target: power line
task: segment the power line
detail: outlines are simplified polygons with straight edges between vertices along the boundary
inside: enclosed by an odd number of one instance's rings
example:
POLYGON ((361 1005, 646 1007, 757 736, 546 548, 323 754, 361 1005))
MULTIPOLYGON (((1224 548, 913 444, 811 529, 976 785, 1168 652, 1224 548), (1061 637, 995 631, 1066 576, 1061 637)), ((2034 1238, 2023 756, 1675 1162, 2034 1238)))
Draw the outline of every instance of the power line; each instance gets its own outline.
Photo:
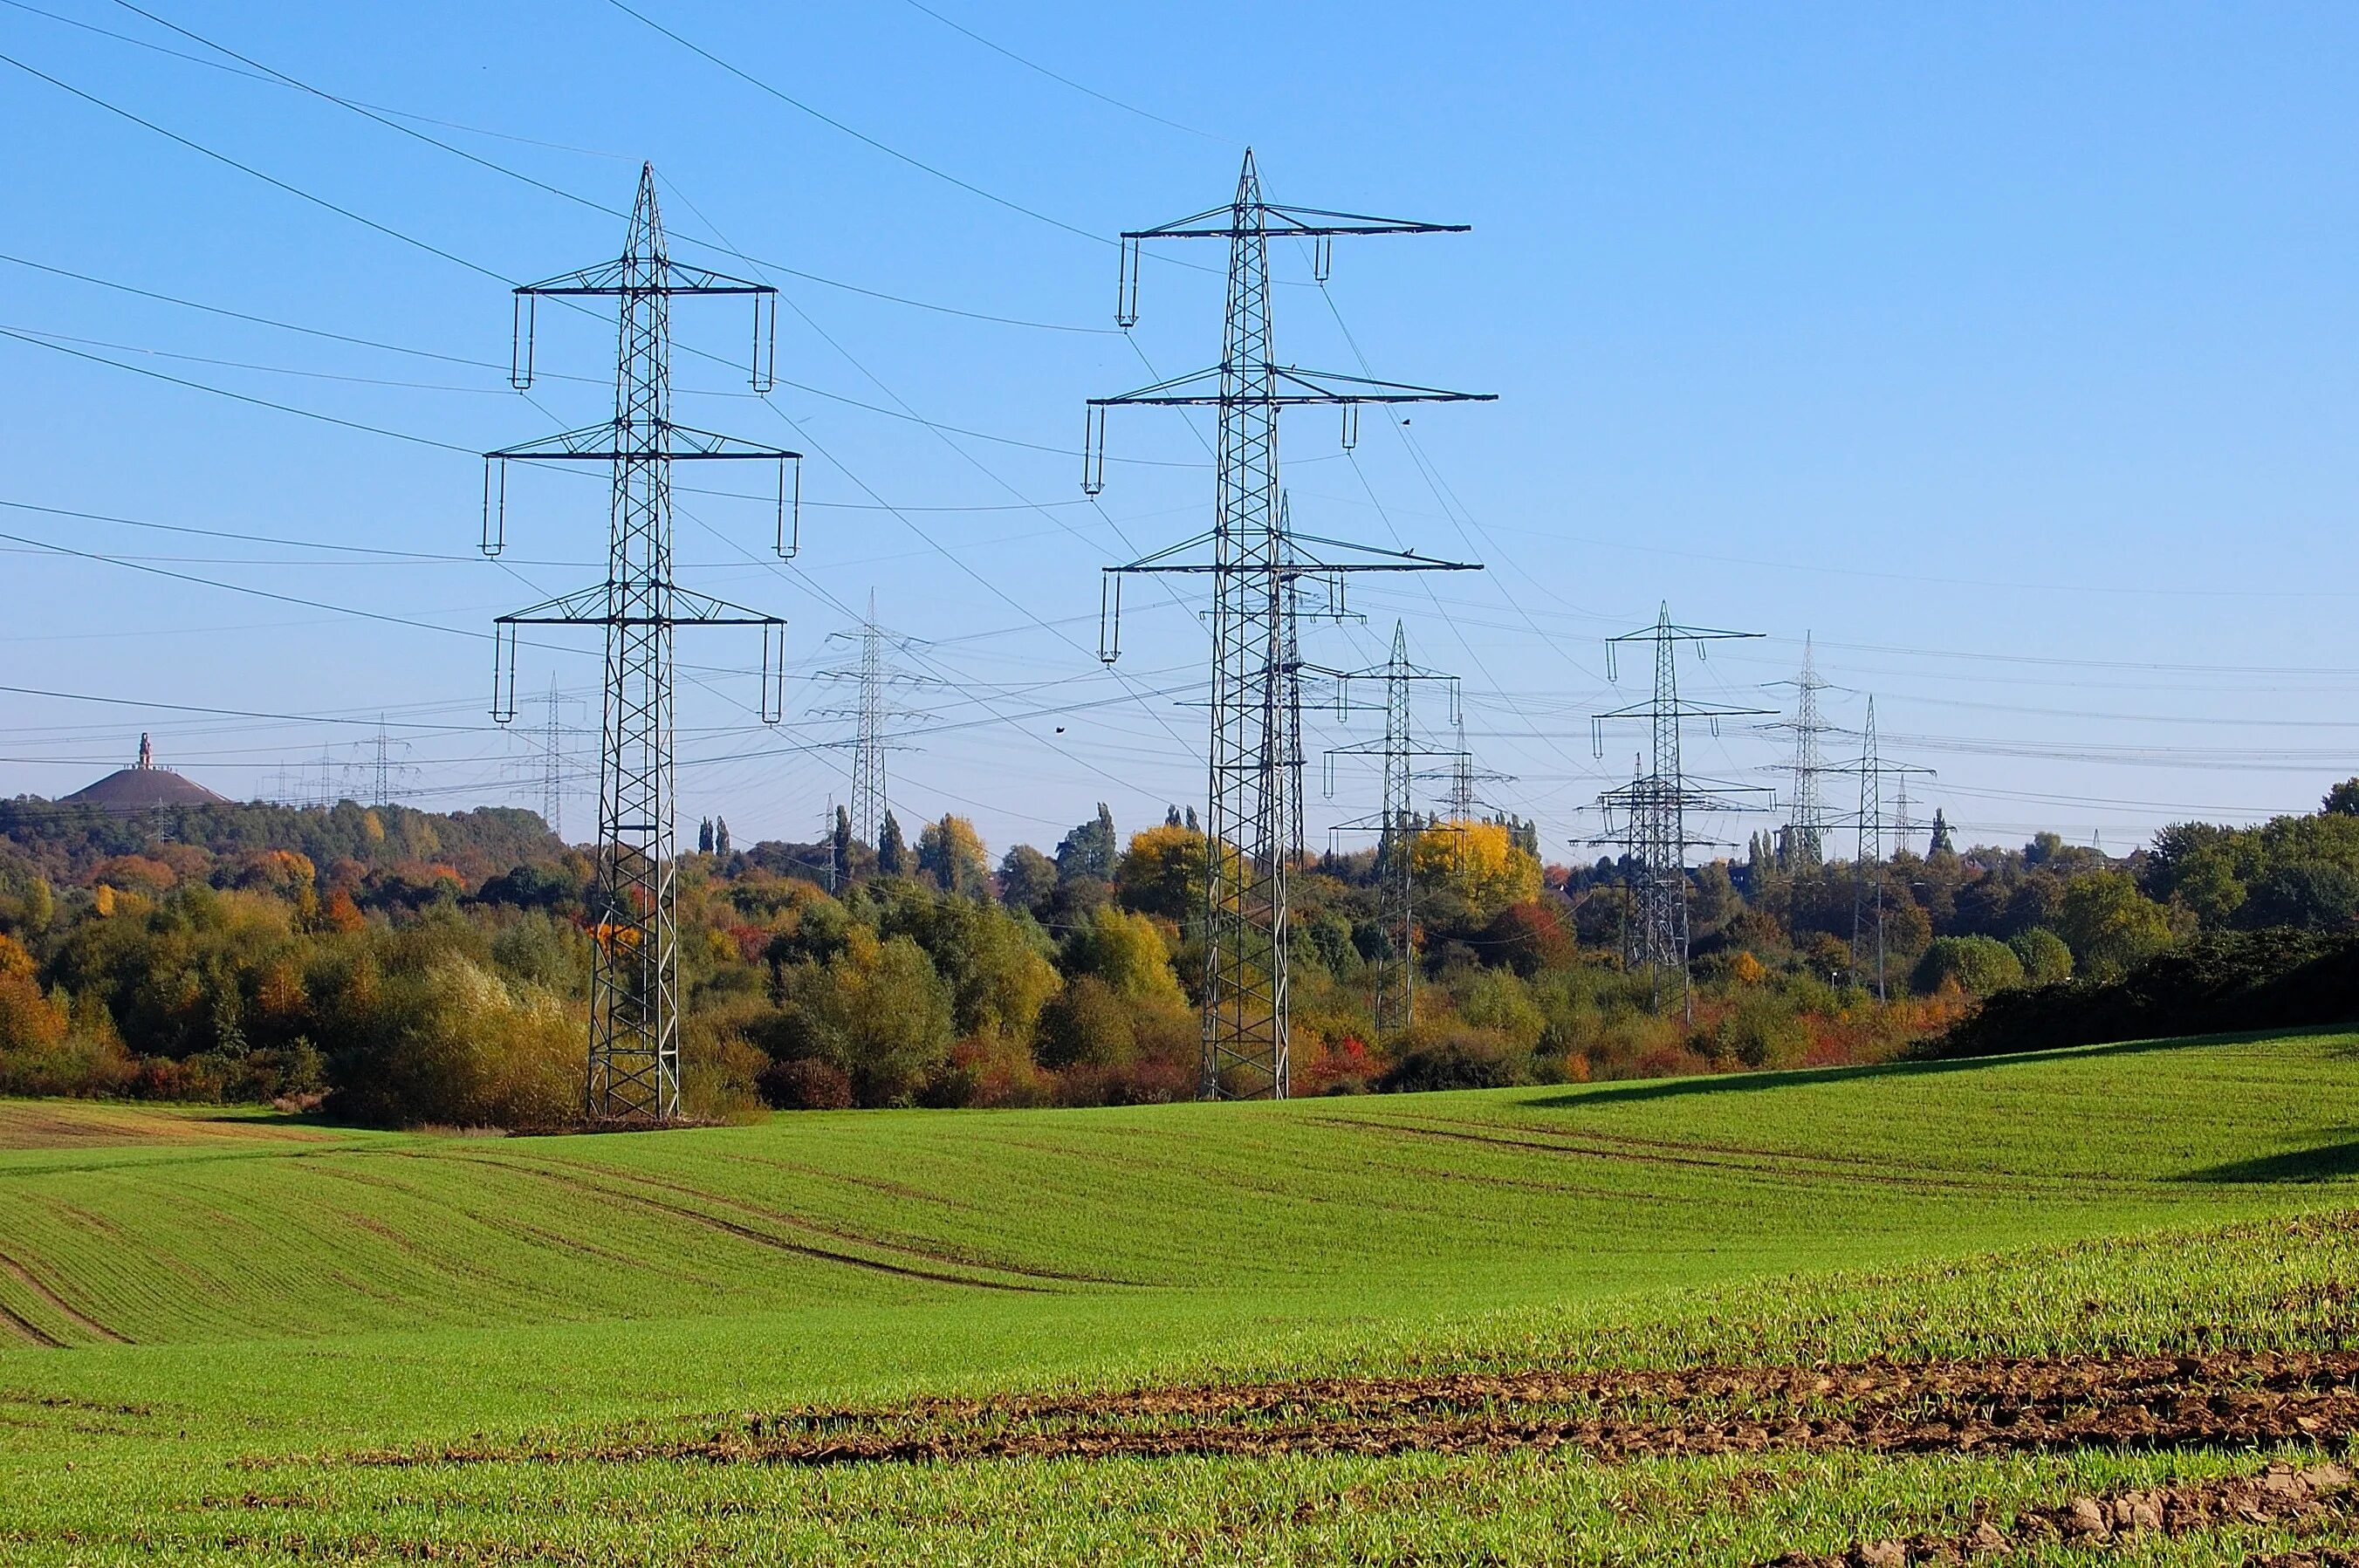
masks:
POLYGON ((1228 146, 1237 146, 1234 139, 1204 131, 1120 100, 1058 72, 1005 47, 947 16, 918 0, 907 0, 912 7, 986 49, 1065 87, 1125 113, 1182 133, 1228 146))

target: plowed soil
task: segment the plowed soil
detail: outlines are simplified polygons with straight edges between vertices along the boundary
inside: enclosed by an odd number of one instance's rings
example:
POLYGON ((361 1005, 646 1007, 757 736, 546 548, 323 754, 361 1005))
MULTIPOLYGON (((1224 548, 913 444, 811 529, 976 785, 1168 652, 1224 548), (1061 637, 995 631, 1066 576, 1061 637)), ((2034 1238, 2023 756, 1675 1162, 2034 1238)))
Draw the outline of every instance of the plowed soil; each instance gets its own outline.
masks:
POLYGON ((1488 1451, 1566 1447, 1603 1459, 1673 1454, 1843 1450, 1901 1454, 2337 1442, 2359 1433, 2359 1351, 2089 1359, 2027 1359, 1353 1379, 1152 1388, 1120 1393, 921 1401, 886 1407, 806 1410, 743 1418, 702 1435, 622 1438, 576 1446, 451 1448, 354 1455, 361 1464, 669 1460, 812 1465, 1026 1458, 1488 1451))
MULTIPOLYGON (((2341 1465, 2325 1464, 2301 1469, 2274 1464, 2259 1474, 2073 1498, 2061 1506, 2021 1510, 2005 1526, 1985 1519, 1960 1534, 1863 1542, 1840 1554, 1789 1553, 1773 1560, 1767 1568, 1915 1568, 1919 1565, 1960 1563, 1973 1557, 2060 1540, 2092 1546, 2156 1535, 2177 1537, 2242 1525, 2341 1527, 2352 1517, 2352 1476, 2341 1465)), ((2359 1560, 2337 1546, 2254 1556, 2246 1568, 2340 1568, 2359 1560)))

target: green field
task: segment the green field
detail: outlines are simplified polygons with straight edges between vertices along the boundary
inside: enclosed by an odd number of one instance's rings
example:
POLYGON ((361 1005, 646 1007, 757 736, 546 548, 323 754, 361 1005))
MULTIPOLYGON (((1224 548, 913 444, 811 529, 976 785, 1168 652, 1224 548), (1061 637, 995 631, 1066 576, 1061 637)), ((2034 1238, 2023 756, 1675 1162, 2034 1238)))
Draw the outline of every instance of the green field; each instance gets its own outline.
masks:
MULTIPOLYGON (((2114 1047, 1962 1064, 1425 1096, 1060 1112, 870 1112, 782 1116, 757 1127, 528 1140, 355 1132, 249 1113, 0 1102, 0 1560, 12 1563, 542 1562, 1351 1560, 1745 1563, 1924 1530, 2147 1479, 2252 1470, 2260 1457, 2236 1444, 1913 1454, 1843 1447, 1604 1459, 1576 1448, 995 1455, 838 1465, 766 1458, 749 1432, 1043 1430, 1062 1419, 900 1406, 914 1398, 1304 1378, 2281 1348, 2359 1348, 2359 1044, 2345 1034, 2114 1047)), ((2113 1562, 2233 1562, 2301 1532, 2272 1524, 2116 1546, 2113 1562)), ((2083 1561, 2085 1548, 2028 1545, 2020 1560, 2083 1561)), ((2327 1430, 2287 1451, 2307 1460, 2348 1434, 2327 1430)), ((1133 1411, 1107 1418, 1128 1435, 1164 1419, 1133 1411)))

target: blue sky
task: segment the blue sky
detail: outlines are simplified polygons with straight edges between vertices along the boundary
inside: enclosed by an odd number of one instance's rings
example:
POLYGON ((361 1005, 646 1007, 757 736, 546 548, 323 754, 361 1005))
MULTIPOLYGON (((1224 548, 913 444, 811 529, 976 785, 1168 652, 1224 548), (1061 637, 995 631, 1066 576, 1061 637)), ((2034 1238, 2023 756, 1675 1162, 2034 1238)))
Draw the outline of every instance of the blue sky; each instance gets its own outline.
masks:
MULTIPOLYGON (((685 582, 790 618, 788 724, 759 729, 746 633, 683 633, 682 816, 727 815, 738 838, 810 833, 849 779, 838 633, 874 589, 881 619, 908 633, 914 737, 891 761, 899 815, 971 814, 992 844, 1049 843, 1105 798, 1126 828, 1201 796, 1202 631, 1173 597, 1136 590, 1117 670, 1094 659, 1100 568, 1201 530, 1212 503, 1202 427, 1162 410, 1117 413, 1109 487, 1093 505, 1078 490, 1082 403, 1218 357, 1218 254, 1201 245, 1149 264, 1136 331, 1114 332, 1114 233, 1221 201, 1250 140, 1274 200, 1473 223, 1468 236, 1346 243, 1325 295, 1280 247, 1279 358, 1355 371, 1344 328, 1382 376, 1498 393, 1497 404, 1421 409, 1341 454, 1330 415, 1293 416, 1282 445, 1297 520, 1308 530, 1484 560, 1486 573, 1371 590, 1311 651, 1335 666, 1375 663, 1399 617, 1419 662, 1464 676, 1470 745, 1559 855, 1642 738, 1609 730, 1601 762, 1587 717, 1637 695, 1605 682, 1600 640, 1670 608, 1679 621, 1766 633, 1681 668, 1696 697, 1775 708, 1811 633, 1838 725, 1875 693, 1885 756, 1939 771, 1910 788, 1976 841, 2017 842, 2043 825, 2122 850, 2165 821, 2302 809, 2359 765, 2347 536, 2354 408, 2352 12, 2339 7, 980 6, 956 0, 769 6, 630 0, 756 81, 730 74, 609 2, 376 8, 30 0, 0 5, 0 131, 18 153, 0 271, 7 595, 0 686, 114 699, 103 704, 0 690, 0 791, 63 794, 156 733, 160 759, 236 796, 344 785, 385 714, 408 797, 433 806, 538 798, 530 743, 487 723, 490 618, 594 577, 605 533, 599 484, 536 474, 517 501, 506 568, 476 557, 481 451, 605 413, 612 328, 546 316, 535 402, 506 389, 507 286, 613 255, 639 160, 654 160, 677 253, 780 285, 779 392, 743 395, 741 315, 719 302, 679 309, 681 419, 808 450, 802 557, 771 565, 759 504, 698 494, 678 527, 685 582), (387 347, 305 334, 97 287, 44 266, 387 347), (458 153, 257 73, 256 65, 360 104, 458 153)), ((1688 738, 1692 768, 1772 786, 1786 740, 1732 723, 1688 738)), ((522 686, 595 700, 594 645, 560 637, 523 656, 522 686)), ((1373 807, 1377 781, 1346 762, 1310 809, 1313 837, 1373 807)), ((579 741, 566 827, 586 831, 595 782, 579 741)), ((1364 740, 1382 719, 1321 715, 1316 746, 1364 740)))

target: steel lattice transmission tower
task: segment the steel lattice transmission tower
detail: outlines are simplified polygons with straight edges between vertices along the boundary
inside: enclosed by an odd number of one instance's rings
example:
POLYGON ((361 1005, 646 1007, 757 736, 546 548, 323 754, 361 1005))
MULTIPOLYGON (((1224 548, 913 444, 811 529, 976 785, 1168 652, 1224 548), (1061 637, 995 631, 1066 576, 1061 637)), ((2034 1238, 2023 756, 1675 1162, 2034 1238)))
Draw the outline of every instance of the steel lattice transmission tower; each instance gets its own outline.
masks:
POLYGON ((542 726, 539 787, 542 817, 550 833, 562 838, 562 807, 566 788, 565 728, 561 711, 564 702, 556 677, 552 675, 548 694, 544 701, 544 719, 542 726))
POLYGON ((857 665, 817 672, 820 679, 855 685, 858 696, 853 706, 817 709, 821 717, 849 718, 854 719, 853 794, 849 813, 854 838, 874 849, 889 809, 886 753, 897 748, 890 734, 896 720, 931 719, 930 712, 896 706, 891 695, 896 687, 940 686, 942 682, 901 669, 888 656, 888 651, 910 648, 912 641, 893 632, 878 622, 875 593, 872 589, 866 615, 855 631, 830 633, 832 640, 857 642, 857 665))
POLYGON ((1900 782, 1901 831, 1906 832, 1906 777, 1911 773, 1931 776, 1935 770, 1917 765, 1887 762, 1881 758, 1874 697, 1866 698, 1861 758, 1854 770, 1859 777, 1860 790, 1853 881, 1854 898, 1852 946, 1854 971, 1873 966, 1875 992, 1880 1003, 1887 999, 1885 903, 1886 831, 1890 823, 1884 809, 1884 779, 1891 775, 1900 782))
POLYGON ((596 625, 604 629, 604 684, 596 876, 592 895, 594 952, 584 1112, 593 1119, 667 1120, 679 1115, 679 1082, 676 923, 673 643, 682 623, 760 626, 764 641, 759 715, 768 724, 781 717, 784 622, 678 586, 673 574, 671 465, 679 460, 751 460, 776 465, 778 551, 788 553, 788 471, 799 454, 679 426, 670 416, 670 301, 679 295, 744 296, 754 303, 754 389, 768 391, 776 289, 674 262, 668 256, 651 165, 643 168, 625 248, 620 258, 516 289, 511 379, 520 390, 531 384, 538 300, 615 299, 619 331, 612 420, 486 454, 484 551, 496 557, 504 546, 507 470, 513 463, 578 461, 608 464, 613 477, 606 580, 496 620, 494 719, 505 724, 515 717, 516 628, 525 625, 596 625))
POLYGON ((1789 771, 1792 781, 1788 818, 1778 846, 1778 859, 1785 870, 1798 872, 1814 869, 1823 862, 1830 819, 1821 786, 1825 768, 1822 746, 1826 728, 1820 697, 1829 685, 1816 671, 1812 640, 1807 633, 1802 669, 1791 684, 1795 689, 1795 715, 1789 725, 1795 742, 1789 771))
POLYGON ((1209 406, 1218 410, 1215 521, 1212 532, 1110 571, 1112 636, 1100 650, 1109 660, 1119 655, 1119 581, 1127 573, 1203 572, 1213 579, 1202 1038, 1199 1091, 1201 1098, 1283 1097, 1288 1093, 1287 862, 1291 834, 1288 589, 1294 578, 1372 570, 1473 569, 1462 565, 1288 534, 1280 522, 1277 435, 1281 409, 1319 404, 1341 408, 1346 445, 1355 440, 1358 405, 1485 400, 1474 395, 1304 370, 1277 362, 1273 354, 1268 243, 1273 236, 1310 242, 1315 275, 1325 280, 1336 236, 1463 232, 1464 225, 1440 225, 1268 203, 1249 149, 1230 202, 1169 224, 1123 233, 1116 322, 1126 330, 1136 324, 1141 245, 1149 240, 1211 239, 1228 243, 1223 351, 1216 366, 1118 396, 1089 400, 1082 488, 1092 495, 1103 489, 1105 412, 1115 406, 1209 406), (1210 546, 1208 563, 1182 559, 1197 546, 1210 546), (1314 560, 1301 546, 1326 546, 1314 560))
POLYGON ((1452 720, 1463 725, 1458 676, 1419 667, 1408 661, 1404 624, 1397 621, 1389 656, 1384 665, 1341 674, 1338 709, 1349 709, 1351 680, 1382 678, 1386 727, 1382 740, 1332 749, 1328 753, 1330 769, 1335 756, 1377 754, 1383 761, 1383 806, 1375 819, 1341 825, 1343 828, 1374 828, 1378 834, 1379 921, 1386 935, 1387 950, 1375 966, 1374 1000, 1375 1025, 1379 1040, 1397 1037, 1414 1022, 1414 856, 1421 827, 1412 797, 1415 759, 1434 756, 1459 757, 1460 752, 1419 743, 1412 725, 1411 691, 1416 682, 1448 682, 1452 720))
POLYGON ((1765 791, 1689 777, 1680 753, 1682 721, 1701 718, 1716 726, 1721 718, 1758 716, 1769 711, 1680 698, 1677 677, 1677 643, 1692 642, 1700 656, 1713 641, 1755 638, 1761 634, 1674 625, 1664 604, 1654 625, 1607 641, 1608 679, 1615 678, 1617 647, 1636 642, 1653 644, 1654 685, 1651 700, 1595 715, 1593 719, 1593 750, 1603 755, 1602 725, 1612 720, 1645 720, 1649 726, 1652 746, 1647 771, 1599 797, 1609 826, 1616 810, 1625 816, 1631 910, 1626 956, 1649 972, 1656 1006, 1661 1005, 1665 976, 1675 971, 1680 979, 1683 1014, 1692 1021, 1691 993, 1688 981, 1689 934, 1687 850, 1708 841, 1691 836, 1686 821, 1690 812, 1763 809, 1765 791))

